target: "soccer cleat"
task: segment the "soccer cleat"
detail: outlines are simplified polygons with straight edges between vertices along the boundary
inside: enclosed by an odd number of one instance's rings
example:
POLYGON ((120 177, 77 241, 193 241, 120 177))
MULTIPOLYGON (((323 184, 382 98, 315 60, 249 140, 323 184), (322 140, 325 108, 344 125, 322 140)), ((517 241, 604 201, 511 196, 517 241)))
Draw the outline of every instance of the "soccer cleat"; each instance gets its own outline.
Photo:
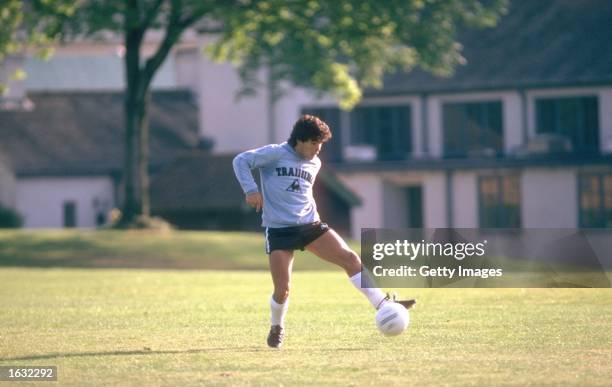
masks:
POLYGON ((267 341, 268 346, 274 348, 279 348, 281 347, 284 335, 284 328, 279 325, 275 325, 271 326, 267 341))
POLYGON ((387 301, 394 302, 399 304, 403 306, 408 310, 416 306, 417 301, 415 299, 403 300, 397 300, 397 295, 394 293, 387 293, 385 297, 378 305, 376 309, 378 309, 387 301))

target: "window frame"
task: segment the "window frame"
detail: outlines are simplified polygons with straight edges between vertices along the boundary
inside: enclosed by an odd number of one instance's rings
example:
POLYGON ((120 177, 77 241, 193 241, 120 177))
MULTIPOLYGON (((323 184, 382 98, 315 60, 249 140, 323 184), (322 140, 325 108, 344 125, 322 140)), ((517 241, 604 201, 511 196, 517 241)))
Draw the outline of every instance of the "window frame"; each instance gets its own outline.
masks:
POLYGON ((534 129, 536 135, 551 134, 565 137, 569 140, 572 146, 572 151, 576 153, 587 153, 598 151, 601 143, 601 124, 599 115, 600 109, 600 103, 598 94, 589 94, 585 95, 560 95, 538 96, 534 98, 533 106, 534 110, 534 129), (565 133, 568 124, 562 122, 562 117, 564 114, 564 110, 570 110, 575 107, 576 116, 572 118, 575 122, 571 133, 565 133), (589 111, 594 114, 591 118, 589 115, 589 111), (573 102, 575 106, 570 106, 573 102), (588 125, 594 125, 592 128, 588 125))
POLYGON ((334 116, 335 123, 330 123, 333 132, 332 143, 324 146, 323 155, 326 148, 332 148, 331 156, 326 160, 339 162, 344 160, 343 154, 345 146, 357 146, 362 145, 371 146, 376 149, 376 160, 383 161, 408 160, 415 152, 413 120, 413 103, 402 101, 394 101, 386 103, 367 103, 356 106, 352 111, 343 114, 337 106, 328 106, 305 105, 300 108, 300 114, 315 114, 327 122, 329 115, 334 116), (391 132, 391 139, 382 136, 382 131, 391 132), (382 150, 389 147, 390 151, 382 152, 382 150), (349 130, 342 131, 343 126, 349 130))
POLYGON ((578 205, 577 205, 579 225, 580 228, 612 228, 612 199, 608 204, 606 200, 606 196, 612 196, 612 172, 584 172, 578 174, 577 188, 578 192, 578 205), (598 203, 597 219, 593 222, 588 222, 586 214, 587 210, 583 207, 583 195, 585 195, 586 181, 584 181, 589 178, 595 178, 597 182, 596 196, 598 203), (606 191, 607 186, 611 190, 607 193, 606 191), (606 184, 606 179, 609 179, 609 184, 606 184), (608 221, 608 212, 610 214, 610 218, 608 221))
POLYGON ((372 105, 368 104, 358 106, 349 113, 349 145, 366 145, 373 146, 377 153, 377 160, 403 160, 409 158, 414 153, 412 115, 413 115, 411 103, 393 103, 372 105), (391 132, 391 140, 381 134, 384 129, 391 132), (391 150, 383 151, 386 145, 391 150))
POLYGON ((485 175, 478 176, 477 181, 478 205, 479 210, 478 217, 480 228, 522 228, 522 216, 521 212, 522 206, 521 183, 520 173, 506 173, 505 174, 485 175), (495 205, 492 207, 494 220, 492 224, 487 224, 488 215, 492 215, 486 213, 488 208, 485 204, 485 193, 483 193, 482 185, 487 180, 492 180, 496 187, 496 192, 495 205), (516 221, 512 223, 512 215, 506 207, 514 204, 506 204, 505 201, 512 192, 505 191, 505 183, 509 181, 506 179, 512 179, 516 181, 516 193, 518 196, 518 203, 516 203, 516 221))

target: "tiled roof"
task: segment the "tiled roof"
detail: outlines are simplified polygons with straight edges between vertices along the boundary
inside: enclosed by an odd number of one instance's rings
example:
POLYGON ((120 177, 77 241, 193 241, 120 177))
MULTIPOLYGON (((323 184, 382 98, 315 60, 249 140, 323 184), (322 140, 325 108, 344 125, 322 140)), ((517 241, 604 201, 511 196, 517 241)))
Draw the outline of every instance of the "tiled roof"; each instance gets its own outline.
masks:
POLYGON ((213 155, 199 151, 194 151, 177 159, 170 165, 162 170, 151 182, 151 203, 153 208, 170 209, 179 209, 234 208, 239 207, 244 200, 244 195, 233 173, 232 160, 235 155, 213 155))
MULTIPOLYGON (((235 177, 232 165, 234 154, 214 155, 201 151, 196 150, 184 155, 158 173, 151 183, 151 207, 167 210, 190 209, 234 209, 244 206, 244 195, 235 177)), ((323 184, 350 206, 360 205, 360 198, 341 182, 328 168, 324 168, 319 174, 316 184, 323 184)), ((256 181, 260 180, 256 171, 255 173, 256 181)))
POLYGON ((511 0, 508 14, 503 17, 496 28, 480 30, 466 30, 459 34, 459 40, 464 45, 463 54, 467 61, 467 65, 457 67, 454 76, 447 78, 435 77, 418 69, 407 74, 399 72, 385 76, 384 88, 380 90, 369 90, 366 95, 410 93, 451 92, 515 88, 553 87, 612 84, 612 51, 609 46, 612 41, 612 1, 604 0, 511 0))
MULTIPOLYGON (((123 94, 118 92, 55 92, 51 93, 32 93, 28 95, 34 105, 33 110, 0 110, 0 153, 4 153, 16 175, 79 175, 106 174, 122 170, 124 139, 123 94)), ((149 111, 150 133, 150 166, 155 168, 172 161, 182 152, 196 146, 198 142, 198 118, 197 107, 190 92, 182 91, 153 92, 149 111)))

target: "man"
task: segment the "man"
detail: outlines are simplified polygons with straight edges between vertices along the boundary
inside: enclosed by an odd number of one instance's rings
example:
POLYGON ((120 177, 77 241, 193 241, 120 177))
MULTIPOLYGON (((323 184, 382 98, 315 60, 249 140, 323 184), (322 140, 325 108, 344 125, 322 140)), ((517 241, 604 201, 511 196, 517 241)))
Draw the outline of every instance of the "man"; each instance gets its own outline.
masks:
POLYGON ((409 309, 415 304, 415 300, 397 301, 377 288, 362 287, 361 261, 359 256, 353 251, 337 233, 320 220, 313 194, 313 184, 322 164, 318 156, 323 143, 333 137, 327 124, 315 116, 303 115, 295 124, 287 142, 280 144, 273 144, 241 153, 234 158, 233 167, 237 178, 246 196, 246 202, 258 212, 263 209, 262 224, 265 228, 266 252, 269 256, 269 264, 274 287, 274 292, 270 300, 271 316, 271 328, 267 340, 268 346, 276 348, 281 347, 284 334, 284 320, 287 310, 294 250, 308 250, 324 260, 334 263, 344 269, 355 287, 363 293, 375 308, 379 308, 386 302, 397 302, 409 309), (260 168, 262 192, 260 192, 250 170, 260 168))

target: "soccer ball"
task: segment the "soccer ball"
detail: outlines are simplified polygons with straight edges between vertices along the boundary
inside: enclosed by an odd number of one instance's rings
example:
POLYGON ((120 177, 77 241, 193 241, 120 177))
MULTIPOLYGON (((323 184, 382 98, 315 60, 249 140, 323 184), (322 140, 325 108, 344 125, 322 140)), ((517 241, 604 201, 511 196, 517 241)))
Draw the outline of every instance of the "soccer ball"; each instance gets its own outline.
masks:
POLYGON ((376 326, 381 333, 386 336, 395 336, 401 334, 407 327, 409 323, 409 314, 407 309, 399 303, 391 302, 386 302, 377 312, 375 318, 376 326))

